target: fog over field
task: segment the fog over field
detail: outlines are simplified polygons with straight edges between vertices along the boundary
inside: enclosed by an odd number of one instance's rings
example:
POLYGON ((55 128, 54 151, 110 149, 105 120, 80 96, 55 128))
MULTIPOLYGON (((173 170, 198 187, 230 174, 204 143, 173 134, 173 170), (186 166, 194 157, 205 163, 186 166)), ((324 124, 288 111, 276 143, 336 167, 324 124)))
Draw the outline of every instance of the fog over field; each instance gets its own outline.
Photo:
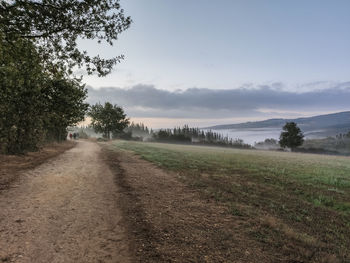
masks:
POLYGON ((216 130, 212 130, 214 131, 228 137, 228 138, 237 139, 241 139, 246 143, 252 145, 256 142, 264 141, 267 138, 272 138, 277 140, 279 137, 282 129, 278 128, 260 128, 258 129, 232 129, 216 130))
MULTIPOLYGON (((228 138, 237 139, 241 139, 246 143, 254 146, 255 143, 263 141, 268 138, 272 138, 278 140, 281 132, 283 128, 260 128, 252 129, 254 128, 250 129, 232 129, 212 130, 214 131, 228 137, 228 138)), ((313 132, 308 132, 304 133, 306 139, 322 138, 324 136, 319 136, 312 134, 315 132, 319 132, 317 131, 311 131, 313 132)))

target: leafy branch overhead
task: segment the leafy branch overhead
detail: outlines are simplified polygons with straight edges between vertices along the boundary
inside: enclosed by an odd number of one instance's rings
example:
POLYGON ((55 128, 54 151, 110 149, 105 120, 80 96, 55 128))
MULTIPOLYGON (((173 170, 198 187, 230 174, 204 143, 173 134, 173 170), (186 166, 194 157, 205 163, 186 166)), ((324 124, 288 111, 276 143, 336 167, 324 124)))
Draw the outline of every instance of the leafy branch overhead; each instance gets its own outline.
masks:
POLYGON ((86 39, 95 39, 99 43, 103 42, 113 45, 113 42, 118 39, 118 35, 129 27, 132 21, 131 18, 124 15, 124 11, 121 7, 118 0, 9 0, 0 2, 0 30, 6 37, 6 41, 14 41, 19 38, 30 39, 35 42, 39 52, 45 61, 49 62, 52 67, 58 67, 70 73, 73 66, 81 67, 85 66, 88 73, 91 74, 97 72, 99 76, 104 76, 111 72, 114 65, 124 58, 122 54, 112 58, 104 59, 99 56, 92 57, 85 51, 81 51, 77 46, 77 41, 79 38, 86 39))

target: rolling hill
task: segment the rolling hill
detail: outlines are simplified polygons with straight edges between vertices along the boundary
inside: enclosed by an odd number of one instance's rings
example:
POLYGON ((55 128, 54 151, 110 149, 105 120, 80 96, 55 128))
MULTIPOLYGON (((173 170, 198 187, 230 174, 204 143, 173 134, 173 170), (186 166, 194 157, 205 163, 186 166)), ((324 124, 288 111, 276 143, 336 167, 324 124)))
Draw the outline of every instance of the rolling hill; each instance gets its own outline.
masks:
POLYGON ((235 124, 218 125, 204 128, 207 129, 219 130, 226 129, 250 129, 273 128, 280 128, 287 122, 296 122, 301 129, 306 132, 313 133, 320 135, 334 135, 340 133, 346 133, 350 131, 350 111, 345 111, 347 112, 342 112, 324 115, 320 115, 311 117, 298 118, 294 119, 270 119, 262 121, 250 122, 235 124))

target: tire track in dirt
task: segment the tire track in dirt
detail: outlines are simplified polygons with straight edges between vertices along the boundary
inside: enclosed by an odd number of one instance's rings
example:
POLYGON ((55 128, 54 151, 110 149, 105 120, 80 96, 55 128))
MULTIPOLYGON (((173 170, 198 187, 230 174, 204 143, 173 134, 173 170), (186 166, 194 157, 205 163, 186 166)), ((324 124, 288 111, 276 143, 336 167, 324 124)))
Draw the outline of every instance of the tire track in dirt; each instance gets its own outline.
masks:
POLYGON ((105 159, 115 174, 117 183, 122 192, 120 196, 120 207, 124 214, 124 223, 132 240, 132 245, 131 249, 139 262, 254 262, 282 262, 265 250, 256 242, 240 231, 246 226, 244 220, 228 214, 227 209, 214 201, 201 198, 198 192, 189 188, 179 181, 176 175, 165 171, 129 152, 115 149, 109 151, 107 143, 104 150, 105 159))
POLYGON ((100 147, 95 143, 81 140, 76 147, 38 167, 23 174, 20 181, 9 189, 2 192, 0 196, 0 262, 49 262, 53 263, 60 262, 131 262, 128 240, 121 222, 122 217, 117 202, 119 193, 114 182, 114 177, 109 168, 100 158, 100 147))

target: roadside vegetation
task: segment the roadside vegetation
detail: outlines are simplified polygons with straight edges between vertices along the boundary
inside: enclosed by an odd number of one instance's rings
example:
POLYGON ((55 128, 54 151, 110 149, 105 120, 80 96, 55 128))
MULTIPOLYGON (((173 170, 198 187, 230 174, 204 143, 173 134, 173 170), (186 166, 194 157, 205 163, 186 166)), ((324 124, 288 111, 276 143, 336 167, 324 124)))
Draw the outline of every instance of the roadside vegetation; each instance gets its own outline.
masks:
POLYGON ((88 93, 81 79, 72 72, 81 67, 88 75, 93 73, 104 76, 111 72, 113 66, 123 59, 122 55, 106 59, 99 56, 90 57, 87 51, 78 49, 77 41, 79 38, 103 42, 112 45, 121 33, 129 27, 131 19, 125 16, 118 0, 96 0, 90 1, 70 0, 54 1, 56 0, 26 1, 0 1, 0 153, 11 154, 19 154, 37 150, 44 144, 48 142, 65 140, 67 135, 67 127, 74 125, 84 119, 88 106, 84 101, 88 93))
POLYGON ((350 160, 346 157, 281 152, 246 150, 211 147, 203 147, 168 144, 115 141, 110 144, 109 149, 131 151, 162 168, 174 172, 180 180, 195 190, 200 192, 204 199, 213 199, 219 204, 224 206, 231 215, 246 222, 240 230, 250 238, 259 242, 265 249, 280 252, 300 262, 349 262, 350 255, 350 160))
POLYGON ((83 119, 87 104, 83 103, 86 97, 86 91, 84 87, 78 80, 68 78, 62 73, 52 74, 45 69, 44 62, 34 44, 30 41, 26 39, 18 39, 12 42, 7 41, 5 35, 0 31, 0 65, 1 63, 0 72, 1 79, 0 86, 0 153, 16 154, 36 150, 45 143, 53 141, 63 141, 66 137, 66 127, 74 124, 83 119))

